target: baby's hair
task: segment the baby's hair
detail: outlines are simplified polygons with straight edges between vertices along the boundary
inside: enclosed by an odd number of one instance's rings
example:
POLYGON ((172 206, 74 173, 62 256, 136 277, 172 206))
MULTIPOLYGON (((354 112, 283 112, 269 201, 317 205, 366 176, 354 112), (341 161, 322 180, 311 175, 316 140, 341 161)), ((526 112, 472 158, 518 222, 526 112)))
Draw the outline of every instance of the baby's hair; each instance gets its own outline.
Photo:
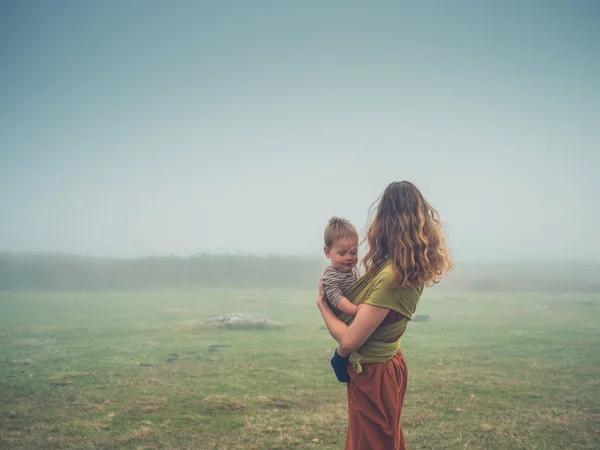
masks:
POLYGON ((349 220, 338 217, 332 217, 329 221, 325 229, 324 236, 324 243, 327 248, 331 248, 336 240, 341 239, 358 237, 358 233, 356 229, 349 220))

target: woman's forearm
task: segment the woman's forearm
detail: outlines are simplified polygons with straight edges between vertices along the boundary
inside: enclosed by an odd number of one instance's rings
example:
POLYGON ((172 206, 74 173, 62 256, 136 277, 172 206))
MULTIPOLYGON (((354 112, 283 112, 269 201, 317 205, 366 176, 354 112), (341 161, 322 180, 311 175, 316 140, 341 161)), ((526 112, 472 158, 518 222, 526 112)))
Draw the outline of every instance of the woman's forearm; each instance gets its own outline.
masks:
POLYGON ((323 317, 325 324, 331 335, 340 345, 341 348, 344 336, 348 328, 346 324, 337 318, 325 302, 319 302, 319 309, 323 317))
POLYGON ((361 347, 369 337, 382 322, 388 313, 389 309, 368 305, 362 305, 351 325, 347 325, 336 317, 327 304, 322 295, 319 295, 317 302, 318 307, 323 317, 325 324, 331 335, 339 343, 338 352, 341 356, 346 356, 361 347))

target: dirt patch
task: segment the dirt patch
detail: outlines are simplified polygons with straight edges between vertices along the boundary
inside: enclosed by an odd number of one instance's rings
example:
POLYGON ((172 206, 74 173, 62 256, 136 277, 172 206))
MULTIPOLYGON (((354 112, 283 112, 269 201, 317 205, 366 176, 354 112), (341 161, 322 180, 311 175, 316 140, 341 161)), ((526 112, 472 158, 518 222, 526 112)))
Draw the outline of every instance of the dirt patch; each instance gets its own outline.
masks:
POLYGON ((430 320, 430 316, 428 315, 417 315, 413 317, 411 321, 414 322, 425 322, 430 320))
POLYGON ((71 371, 60 374, 59 374, 49 377, 51 379, 66 379, 81 378, 89 376, 93 374, 93 372, 91 371, 71 371))
POLYGON ((240 400, 227 395, 211 395, 204 398, 202 402, 209 410, 216 411, 226 411, 228 412, 241 410, 246 409, 246 405, 240 400))
POLYGON ((166 360, 167 363, 172 363, 180 360, 181 359, 186 359, 186 355, 192 355, 196 352, 192 351, 183 351, 185 352, 177 353, 173 353, 169 355, 169 356, 166 360))
POLYGON ((289 399, 280 397, 262 396, 257 397, 257 401, 261 407, 270 408, 291 409, 293 406, 293 402, 289 399))
POLYGON ((213 344, 208 347, 208 351, 211 352, 215 352, 219 350, 221 348, 231 347, 231 345, 225 344, 213 344))

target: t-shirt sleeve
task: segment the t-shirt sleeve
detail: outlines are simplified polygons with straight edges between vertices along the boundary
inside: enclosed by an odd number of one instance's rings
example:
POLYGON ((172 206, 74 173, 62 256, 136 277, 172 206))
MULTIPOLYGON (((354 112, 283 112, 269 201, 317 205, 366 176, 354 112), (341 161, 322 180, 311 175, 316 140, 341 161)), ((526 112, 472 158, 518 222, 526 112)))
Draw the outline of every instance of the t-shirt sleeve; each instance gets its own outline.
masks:
POLYGON ((324 291, 328 301, 331 305, 336 306, 339 302, 344 296, 342 291, 340 287, 340 281, 338 276, 336 272, 332 270, 325 270, 322 280, 323 286, 324 291))
POLYGON ((410 319, 415 310, 420 294, 417 288, 412 287, 402 288, 392 288, 395 276, 391 273, 386 273, 381 275, 378 279, 374 280, 375 286, 367 298, 364 303, 367 304, 392 310, 397 312, 410 319))

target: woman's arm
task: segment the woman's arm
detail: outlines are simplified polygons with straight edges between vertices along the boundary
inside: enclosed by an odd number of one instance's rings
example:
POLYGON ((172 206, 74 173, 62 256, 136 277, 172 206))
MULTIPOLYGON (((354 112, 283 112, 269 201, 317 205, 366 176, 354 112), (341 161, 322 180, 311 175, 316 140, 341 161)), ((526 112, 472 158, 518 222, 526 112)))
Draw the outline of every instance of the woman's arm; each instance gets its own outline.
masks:
POLYGON ((323 317, 325 323, 331 335, 339 344, 338 352, 341 356, 345 356, 360 347, 382 322, 388 314, 389 309, 366 305, 362 306, 349 327, 335 316, 327 304, 320 288, 317 301, 317 305, 323 317))

